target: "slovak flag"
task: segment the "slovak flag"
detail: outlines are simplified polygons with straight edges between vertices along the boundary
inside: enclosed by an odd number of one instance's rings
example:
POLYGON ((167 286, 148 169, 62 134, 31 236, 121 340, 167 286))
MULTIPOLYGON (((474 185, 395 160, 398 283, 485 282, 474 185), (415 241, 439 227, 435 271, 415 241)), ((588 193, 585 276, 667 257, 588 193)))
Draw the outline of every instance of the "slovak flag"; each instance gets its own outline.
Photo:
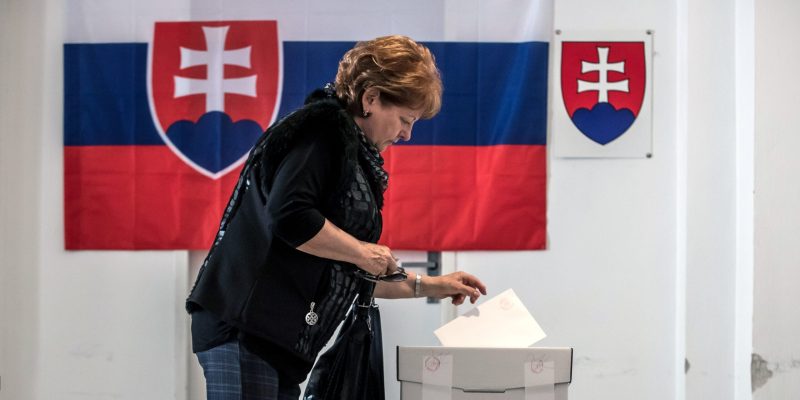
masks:
POLYGON ((427 45, 435 55, 445 85, 442 112, 432 120, 416 123, 411 142, 395 144, 384 155, 390 178, 384 209, 384 231, 381 242, 395 249, 439 251, 458 250, 542 249, 546 243, 546 157, 548 44, 551 28, 552 3, 517 0, 478 2, 467 6, 446 1, 418 1, 365 6, 341 0, 300 7, 290 2, 226 2, 225 8, 192 4, 191 10, 163 6, 158 1, 138 5, 134 14, 89 12, 89 1, 68 13, 68 42, 64 45, 65 243, 68 249, 207 249, 215 235, 219 220, 246 156, 261 133, 274 121, 301 106, 306 94, 334 79, 339 58, 358 41, 390 34, 405 34, 427 45))

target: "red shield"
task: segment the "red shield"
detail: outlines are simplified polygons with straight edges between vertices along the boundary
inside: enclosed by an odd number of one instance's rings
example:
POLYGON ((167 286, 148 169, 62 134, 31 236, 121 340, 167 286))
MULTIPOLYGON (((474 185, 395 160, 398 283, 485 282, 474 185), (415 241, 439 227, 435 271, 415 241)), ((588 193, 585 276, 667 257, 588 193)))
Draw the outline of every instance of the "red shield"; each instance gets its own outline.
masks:
POLYGON ((275 118, 279 102, 281 66, 280 51, 276 21, 223 21, 159 22, 155 24, 154 38, 150 50, 148 70, 149 99, 155 124, 166 144, 185 162, 200 172, 213 178, 220 177, 240 164, 259 135, 275 118))
POLYGON ((643 102, 646 83, 645 47, 643 42, 562 42, 561 79, 562 94, 567 113, 581 132, 595 142, 604 145, 618 138, 631 126, 638 115, 643 102))

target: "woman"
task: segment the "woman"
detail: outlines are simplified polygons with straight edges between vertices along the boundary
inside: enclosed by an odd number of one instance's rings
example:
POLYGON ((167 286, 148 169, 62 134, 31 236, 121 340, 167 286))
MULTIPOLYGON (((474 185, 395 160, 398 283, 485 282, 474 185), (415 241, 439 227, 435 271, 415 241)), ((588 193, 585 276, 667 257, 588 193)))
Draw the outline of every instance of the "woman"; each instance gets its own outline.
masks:
POLYGON ((360 290, 380 298, 451 297, 456 305, 468 298, 474 303, 487 290, 477 278, 462 272, 436 277, 402 273, 390 248, 376 243, 382 230, 381 210, 388 179, 380 153, 399 140, 410 140, 414 122, 437 115, 441 102, 442 84, 430 50, 404 36, 387 36, 359 43, 341 59, 335 83, 311 94, 303 107, 274 124, 258 141, 245 164, 222 219, 220 228, 186 304, 192 316, 193 347, 205 372, 209 399, 298 399, 300 383, 306 378, 317 356, 347 312, 360 290), (364 276, 392 276, 401 282, 374 282, 364 276))

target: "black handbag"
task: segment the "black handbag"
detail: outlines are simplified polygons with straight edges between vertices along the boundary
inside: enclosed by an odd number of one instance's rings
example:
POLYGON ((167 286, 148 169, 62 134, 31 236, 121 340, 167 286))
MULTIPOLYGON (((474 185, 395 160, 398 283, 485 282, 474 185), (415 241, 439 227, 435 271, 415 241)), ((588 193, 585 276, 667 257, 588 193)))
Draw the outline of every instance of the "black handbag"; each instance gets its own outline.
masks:
POLYGON ((382 345, 379 310, 372 296, 374 285, 363 285, 353 308, 346 318, 334 343, 318 360, 310 374, 303 398, 305 400, 385 400, 382 345))

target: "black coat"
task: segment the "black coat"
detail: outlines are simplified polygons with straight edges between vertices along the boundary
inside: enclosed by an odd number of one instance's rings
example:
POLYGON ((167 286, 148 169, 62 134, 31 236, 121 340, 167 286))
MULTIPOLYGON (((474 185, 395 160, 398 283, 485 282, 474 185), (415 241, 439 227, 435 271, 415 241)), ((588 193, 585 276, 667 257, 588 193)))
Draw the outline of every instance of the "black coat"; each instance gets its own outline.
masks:
POLYGON ((330 150, 336 161, 336 190, 319 206, 322 216, 360 240, 375 243, 380 236, 382 225, 380 209, 383 201, 380 185, 360 160, 359 130, 352 118, 336 99, 327 98, 319 91, 310 97, 309 103, 270 127, 258 141, 245 164, 225 212, 216 239, 200 271, 194 287, 185 305, 190 313, 200 306, 241 331, 267 341, 297 356, 310 365, 344 316, 363 282, 351 276, 355 266, 313 256, 295 249, 301 243, 288 243, 275 235, 275 215, 270 212, 270 193, 272 181, 284 158, 299 142, 319 140, 330 150), (309 325, 304 321, 312 302, 324 312, 317 325, 309 325), (339 290, 331 285, 332 280, 341 284, 339 290))

